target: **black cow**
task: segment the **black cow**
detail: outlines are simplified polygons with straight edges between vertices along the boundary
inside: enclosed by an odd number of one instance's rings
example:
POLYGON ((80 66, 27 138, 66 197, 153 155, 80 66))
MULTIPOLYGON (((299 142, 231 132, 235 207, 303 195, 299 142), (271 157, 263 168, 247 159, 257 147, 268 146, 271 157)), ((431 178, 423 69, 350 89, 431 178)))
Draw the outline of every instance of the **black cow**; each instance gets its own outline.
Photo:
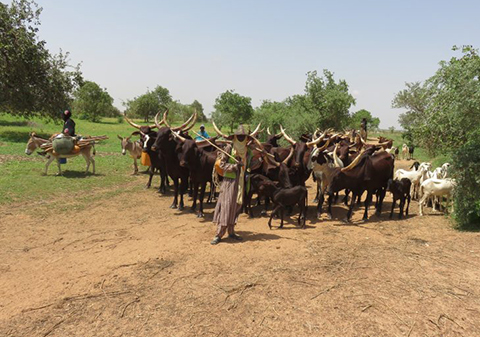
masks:
POLYGON ((209 181, 212 187, 212 173, 217 155, 216 152, 206 151, 201 148, 202 145, 210 145, 205 141, 197 143, 193 140, 189 140, 177 135, 181 142, 182 143, 177 150, 180 152, 180 166, 189 169, 191 182, 193 183, 193 198, 192 211, 196 211, 197 197, 200 204, 199 212, 197 213, 197 217, 204 217, 203 208, 203 202, 206 186, 209 181), (198 197, 198 190, 200 186, 200 194, 198 197))
POLYGON ((380 214, 385 194, 388 181, 393 177, 394 161, 393 156, 386 152, 373 153, 381 147, 374 146, 367 149, 354 160, 348 167, 340 169, 336 168, 329 187, 328 188, 329 200, 328 213, 332 216, 331 207, 334 193, 344 189, 348 189, 354 193, 351 202, 347 215, 346 221, 350 220, 353 210, 354 202, 358 196, 367 190, 367 196, 365 200, 365 210, 363 219, 368 220, 368 208, 374 193, 378 193, 378 199, 376 205, 376 214, 380 214))

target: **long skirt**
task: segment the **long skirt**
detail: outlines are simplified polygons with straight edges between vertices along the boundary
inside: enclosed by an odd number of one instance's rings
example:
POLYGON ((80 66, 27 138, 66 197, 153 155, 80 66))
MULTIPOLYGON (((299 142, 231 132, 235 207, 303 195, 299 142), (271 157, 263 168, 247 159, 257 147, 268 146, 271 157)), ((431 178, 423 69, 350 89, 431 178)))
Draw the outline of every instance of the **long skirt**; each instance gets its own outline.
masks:
MULTIPOLYGON (((238 184, 238 175, 236 179, 225 178, 223 179, 220 191, 219 198, 216 205, 214 214, 213 218, 213 222, 217 224, 219 231, 222 227, 231 227, 232 231, 236 223, 241 210, 242 204, 237 204, 238 184)), ((230 234, 230 228, 229 229, 230 234)))

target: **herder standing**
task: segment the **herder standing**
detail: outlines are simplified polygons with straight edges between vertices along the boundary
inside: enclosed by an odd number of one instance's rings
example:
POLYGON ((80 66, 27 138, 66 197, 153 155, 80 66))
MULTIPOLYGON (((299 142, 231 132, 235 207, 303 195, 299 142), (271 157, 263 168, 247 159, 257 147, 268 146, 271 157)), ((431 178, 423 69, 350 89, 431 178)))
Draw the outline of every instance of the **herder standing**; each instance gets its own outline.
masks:
POLYGON ((218 244, 226 232, 228 232, 228 237, 238 241, 243 239, 235 233, 235 226, 242 208, 244 192, 246 187, 245 178, 245 172, 249 165, 251 158, 251 150, 247 148, 247 143, 252 139, 249 134, 245 129, 243 125, 240 125, 234 135, 227 137, 234 142, 225 148, 225 152, 231 154, 239 162, 237 163, 230 157, 220 151, 217 161, 221 170, 224 172, 219 197, 215 209, 213 220, 217 225, 216 235, 211 242, 212 246, 218 244))

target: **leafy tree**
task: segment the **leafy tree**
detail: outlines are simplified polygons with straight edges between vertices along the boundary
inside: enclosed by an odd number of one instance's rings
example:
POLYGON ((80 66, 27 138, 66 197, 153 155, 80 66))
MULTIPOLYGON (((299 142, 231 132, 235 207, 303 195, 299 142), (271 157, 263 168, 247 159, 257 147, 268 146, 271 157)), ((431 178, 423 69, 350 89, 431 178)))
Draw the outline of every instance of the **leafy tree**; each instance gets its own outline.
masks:
POLYGON ((94 122, 99 122, 102 116, 114 116, 117 109, 113 105, 113 99, 106 90, 101 88, 97 83, 90 81, 86 81, 74 94, 75 99, 73 105, 76 113, 82 118, 94 122))
POLYGON ((378 130, 380 122, 380 119, 377 117, 373 117, 371 113, 364 109, 362 109, 352 114, 349 124, 349 126, 356 129, 360 129, 361 123, 364 117, 366 119, 367 123, 367 130, 371 131, 374 130, 378 130))
POLYGON ((131 116, 143 118, 146 123, 151 119, 160 111, 164 111, 172 102, 172 98, 170 94, 168 89, 158 86, 152 91, 148 91, 144 94, 137 97, 132 100, 128 100, 124 105, 126 106, 126 113, 131 116))
POLYGON ((39 18, 42 10, 34 1, 22 0, 13 0, 10 6, 0 2, 0 111, 23 116, 41 115, 47 117, 58 117, 58 112, 63 110, 71 104, 71 95, 78 86, 82 84, 83 80, 78 66, 70 67, 68 63, 68 53, 53 55, 45 48, 46 42, 39 39, 37 35, 40 22, 39 18))
MULTIPOLYGON (((449 152, 463 146, 473 133, 479 128, 478 123, 480 119, 480 84, 479 80, 480 68, 480 58, 477 50, 468 45, 461 49, 463 55, 459 57, 453 57, 448 61, 440 61, 440 67, 434 75, 423 83, 407 84, 407 88, 395 96, 392 106, 405 108, 409 110, 400 117, 400 122, 417 144, 426 148, 434 156, 438 151, 449 152)), ((460 50, 454 46, 453 50, 460 50)))
POLYGON ((480 229, 480 180, 477 175, 480 171, 480 132, 473 134, 469 141, 465 144, 457 151, 453 153, 452 163, 453 171, 457 184, 455 191, 455 197, 454 202, 455 208, 455 217, 460 228, 465 229, 480 229))
POLYGON ((250 120, 253 114, 253 109, 251 105, 251 98, 249 97, 242 96, 232 90, 228 90, 217 97, 214 105, 213 120, 221 125, 225 125, 230 127, 232 133, 235 125, 246 123, 250 120))
POLYGON ((350 122, 349 108, 355 103, 355 99, 348 92, 348 85, 343 79, 336 83, 331 72, 324 69, 324 77, 319 77, 316 72, 308 72, 304 95, 295 95, 287 98, 281 102, 276 102, 264 101, 261 106, 255 109, 253 120, 253 125, 261 121, 264 128, 269 127, 271 132, 279 132, 279 123, 287 130, 289 135, 298 138, 302 134, 306 132, 313 133, 317 128, 324 129, 331 127, 341 130, 350 122))
POLYGON ((196 100, 194 100, 194 102, 190 105, 194 111, 196 111, 198 115, 198 121, 202 122, 206 122, 207 121, 207 117, 205 116, 203 107, 201 103, 196 100))
POLYGON ((316 127, 323 129, 332 127, 337 130, 342 130, 349 122, 349 108, 356 103, 355 99, 348 91, 348 85, 345 80, 339 80, 337 84, 334 78, 333 73, 325 69, 323 72, 323 77, 319 77, 316 71, 308 72, 305 88, 305 93, 304 106, 308 112, 313 113, 314 120, 309 121, 315 123, 316 127))

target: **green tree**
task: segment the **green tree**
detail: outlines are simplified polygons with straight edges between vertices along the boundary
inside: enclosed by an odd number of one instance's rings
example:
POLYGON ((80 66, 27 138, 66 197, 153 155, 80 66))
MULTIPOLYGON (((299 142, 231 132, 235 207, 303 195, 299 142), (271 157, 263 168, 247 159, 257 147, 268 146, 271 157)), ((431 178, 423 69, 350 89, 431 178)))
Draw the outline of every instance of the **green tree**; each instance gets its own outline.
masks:
POLYGON ((196 100, 194 100, 194 102, 190 105, 194 111, 196 111, 198 115, 198 121, 202 122, 206 122, 207 120, 207 118, 205 114, 204 113, 204 109, 201 103, 196 100))
POLYGON ((289 135, 297 138, 304 133, 313 133, 317 128, 324 129, 331 127, 340 130, 349 123, 350 119, 349 110, 352 104, 355 104, 355 99, 348 92, 348 86, 345 80, 335 81, 332 73, 324 69, 324 77, 319 77, 316 72, 308 72, 304 95, 295 95, 287 98, 281 102, 276 102, 264 101, 261 105, 255 109, 253 120, 254 125, 261 121, 264 128, 269 127, 271 132, 279 132, 279 126, 280 124, 287 130, 289 135))
POLYGON ((163 112, 173 101, 168 89, 158 86, 152 91, 148 91, 144 94, 134 98, 133 100, 129 100, 124 104, 126 107, 126 113, 130 116, 139 118, 143 118, 146 123, 155 116, 159 112, 163 112))
POLYGON ((39 39, 37 35, 40 22, 39 18, 42 10, 34 1, 22 0, 13 0, 10 6, 0 2, 0 111, 7 112, 12 114, 26 116, 38 115, 54 118, 59 116, 58 112, 71 105, 72 94, 78 86, 82 84, 83 80, 78 66, 72 68, 68 63, 68 53, 60 53, 54 56, 45 48, 46 42, 39 39))
POLYGON ((217 97, 214 105, 213 120, 221 125, 225 125, 230 127, 230 131, 233 132, 234 126, 239 124, 248 123, 253 115, 253 109, 251 105, 251 98, 239 95, 232 90, 228 90, 217 97))
POLYGON ((371 113, 368 110, 362 109, 352 114, 349 124, 350 128, 360 129, 361 123, 364 117, 366 119, 367 123, 367 130, 372 131, 378 130, 380 122, 380 119, 377 117, 373 117, 371 113))
POLYGON ((101 88, 97 83, 90 81, 86 81, 74 94, 74 98, 73 107, 75 111, 81 118, 94 122, 99 122, 103 116, 114 116, 116 109, 113 105, 113 99, 106 90, 101 88))
MULTIPOLYGON (((463 55, 459 57, 453 57, 448 61, 440 61, 440 67, 435 74, 423 83, 407 84, 407 88, 395 96, 392 106, 406 108, 407 112, 400 116, 399 121, 406 130, 408 135, 419 145, 426 148, 433 156, 439 151, 444 152, 451 152, 462 146, 470 139, 470 135, 478 130, 478 122, 480 118, 480 86, 478 77, 480 73, 480 58, 477 50, 468 45, 460 49, 463 55)), ((454 46, 453 50, 460 50, 454 46)))
POLYGON ((349 112, 350 107, 356 103, 355 98, 349 93, 347 81, 343 80, 335 81, 333 73, 325 69, 323 72, 323 77, 318 76, 317 71, 308 72, 305 88, 305 98, 302 103, 306 111, 312 113, 313 118, 310 122, 315 124, 319 128, 324 129, 332 127, 337 130, 342 130, 348 124, 350 115, 349 112))

